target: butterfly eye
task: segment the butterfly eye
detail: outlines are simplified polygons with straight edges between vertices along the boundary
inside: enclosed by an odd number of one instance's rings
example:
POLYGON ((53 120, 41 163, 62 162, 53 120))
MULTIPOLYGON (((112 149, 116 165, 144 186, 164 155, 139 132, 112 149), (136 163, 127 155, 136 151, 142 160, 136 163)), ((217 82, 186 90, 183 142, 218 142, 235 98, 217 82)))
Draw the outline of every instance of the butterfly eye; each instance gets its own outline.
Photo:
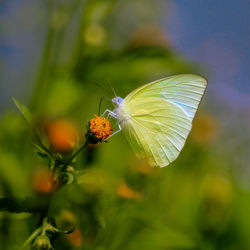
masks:
POLYGON ((119 105, 123 102, 123 98, 120 97, 116 97, 112 99, 113 104, 118 105, 119 105))
POLYGON ((119 97, 117 97, 117 101, 120 105, 123 101, 123 98, 119 97))

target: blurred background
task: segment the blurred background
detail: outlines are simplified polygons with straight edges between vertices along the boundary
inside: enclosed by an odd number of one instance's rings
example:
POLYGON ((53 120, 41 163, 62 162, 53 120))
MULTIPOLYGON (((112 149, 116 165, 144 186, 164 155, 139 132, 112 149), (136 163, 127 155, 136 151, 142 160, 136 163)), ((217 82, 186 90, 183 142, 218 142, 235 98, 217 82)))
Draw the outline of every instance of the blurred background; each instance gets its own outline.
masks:
MULTIPOLYGON (((138 86, 173 74, 188 73, 200 74, 208 79, 208 87, 194 122, 192 131, 182 152, 176 161, 164 169, 152 168, 135 157, 122 133, 115 136, 109 142, 89 147, 80 154, 73 167, 77 172, 85 171, 78 179, 78 184, 67 185, 54 195, 49 213, 55 220, 58 227, 65 228, 73 226, 77 229, 71 234, 58 236, 53 243, 56 249, 80 249, 115 250, 120 249, 169 250, 222 249, 239 250, 250 249, 250 220, 249 216, 250 200, 250 157, 249 153, 250 127, 249 40, 250 2, 246 0, 197 1, 151 0, 124 1, 118 0, 1 0, 0 6, 0 197, 21 197, 34 196, 40 199, 53 191, 46 173, 46 162, 35 154, 32 143, 35 139, 29 128, 11 100, 12 95, 29 107, 35 120, 35 126, 41 133, 45 142, 55 151, 63 153, 68 150, 67 140, 74 140, 76 145, 83 144, 87 121, 97 114, 101 96, 106 98, 102 104, 102 111, 112 107, 110 100, 114 96, 112 87, 119 96, 124 97, 138 86)), ((0 211, 0 249, 18 249, 36 228, 39 221, 39 213, 15 213, 0 211)))

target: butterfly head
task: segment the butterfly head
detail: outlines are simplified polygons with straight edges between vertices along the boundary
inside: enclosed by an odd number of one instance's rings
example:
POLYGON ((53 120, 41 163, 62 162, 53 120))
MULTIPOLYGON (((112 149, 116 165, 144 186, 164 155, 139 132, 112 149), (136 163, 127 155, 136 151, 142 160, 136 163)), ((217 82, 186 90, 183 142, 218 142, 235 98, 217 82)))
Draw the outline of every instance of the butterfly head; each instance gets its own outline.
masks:
POLYGON ((118 106, 123 102, 123 98, 119 97, 116 97, 112 99, 112 103, 116 106, 118 106))

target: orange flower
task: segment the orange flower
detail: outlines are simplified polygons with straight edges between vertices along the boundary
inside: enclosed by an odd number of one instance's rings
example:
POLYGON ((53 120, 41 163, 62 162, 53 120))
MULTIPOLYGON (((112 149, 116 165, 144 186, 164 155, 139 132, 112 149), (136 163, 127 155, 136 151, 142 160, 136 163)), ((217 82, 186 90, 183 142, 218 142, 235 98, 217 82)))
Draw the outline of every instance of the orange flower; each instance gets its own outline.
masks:
POLYGON ((208 114, 200 114, 195 120, 193 126, 193 128, 191 136, 194 141, 201 144, 203 143, 207 143, 211 142, 216 139, 220 131, 219 130, 219 124, 215 117, 212 116, 208 114))
POLYGON ((148 162, 146 160, 140 159, 134 156, 131 158, 130 165, 131 170, 136 173, 138 173, 145 176, 149 176, 155 174, 158 170, 158 168, 154 168, 150 166, 148 162))
POLYGON ((67 210, 62 210, 59 216, 60 216, 61 220, 63 220, 63 221, 68 223, 74 225, 77 223, 77 219, 76 217, 71 211, 67 210))
POLYGON ((170 42, 163 29, 158 28, 160 27, 154 26, 145 25, 136 30, 132 37, 132 39, 130 43, 130 46, 133 48, 137 48, 143 46, 153 46, 166 47, 168 46, 170 42))
POLYGON ((78 132, 75 126, 71 121, 65 120, 58 120, 51 122, 46 126, 47 130, 48 139, 51 146, 55 151, 63 152, 67 152, 73 150, 77 143, 78 137, 78 132))
POLYGON ((133 199, 137 200, 141 198, 141 194, 139 192, 135 191, 129 187, 128 187, 126 183, 122 182, 119 186, 117 190, 118 195, 123 198, 128 199, 133 199))
POLYGON ((35 190, 40 193, 47 194, 52 193, 54 190, 55 192, 55 183, 53 179, 52 173, 48 170, 44 168, 39 168, 37 169, 36 169, 32 179, 32 185, 35 190))
POLYGON ((97 137, 98 139, 103 140, 107 139, 112 133, 112 125, 109 120, 108 120, 104 117, 100 117, 96 115, 95 116, 90 122, 90 129, 91 133, 97 137))
POLYGON ((70 242, 72 246, 76 248, 80 248, 82 245, 83 241, 83 237, 81 231, 80 232, 79 228, 75 228, 75 229, 72 233, 67 235, 67 238, 69 242, 70 242))

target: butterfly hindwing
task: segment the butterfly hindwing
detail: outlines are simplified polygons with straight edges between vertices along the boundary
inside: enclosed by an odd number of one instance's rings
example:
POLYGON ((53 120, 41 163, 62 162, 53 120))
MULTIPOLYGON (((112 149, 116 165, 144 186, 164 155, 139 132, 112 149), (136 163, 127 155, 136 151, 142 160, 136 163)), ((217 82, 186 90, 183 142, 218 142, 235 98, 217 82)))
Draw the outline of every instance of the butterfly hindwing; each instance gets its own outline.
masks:
POLYGON ((184 110, 175 104, 163 99, 157 98, 147 98, 147 102, 145 104, 144 99, 136 99, 136 103, 131 103, 130 110, 131 119, 124 121, 121 125, 124 133, 128 140, 139 157, 148 159, 151 165, 163 167, 167 165, 175 159, 183 147, 187 136, 191 128, 191 122, 184 110))

